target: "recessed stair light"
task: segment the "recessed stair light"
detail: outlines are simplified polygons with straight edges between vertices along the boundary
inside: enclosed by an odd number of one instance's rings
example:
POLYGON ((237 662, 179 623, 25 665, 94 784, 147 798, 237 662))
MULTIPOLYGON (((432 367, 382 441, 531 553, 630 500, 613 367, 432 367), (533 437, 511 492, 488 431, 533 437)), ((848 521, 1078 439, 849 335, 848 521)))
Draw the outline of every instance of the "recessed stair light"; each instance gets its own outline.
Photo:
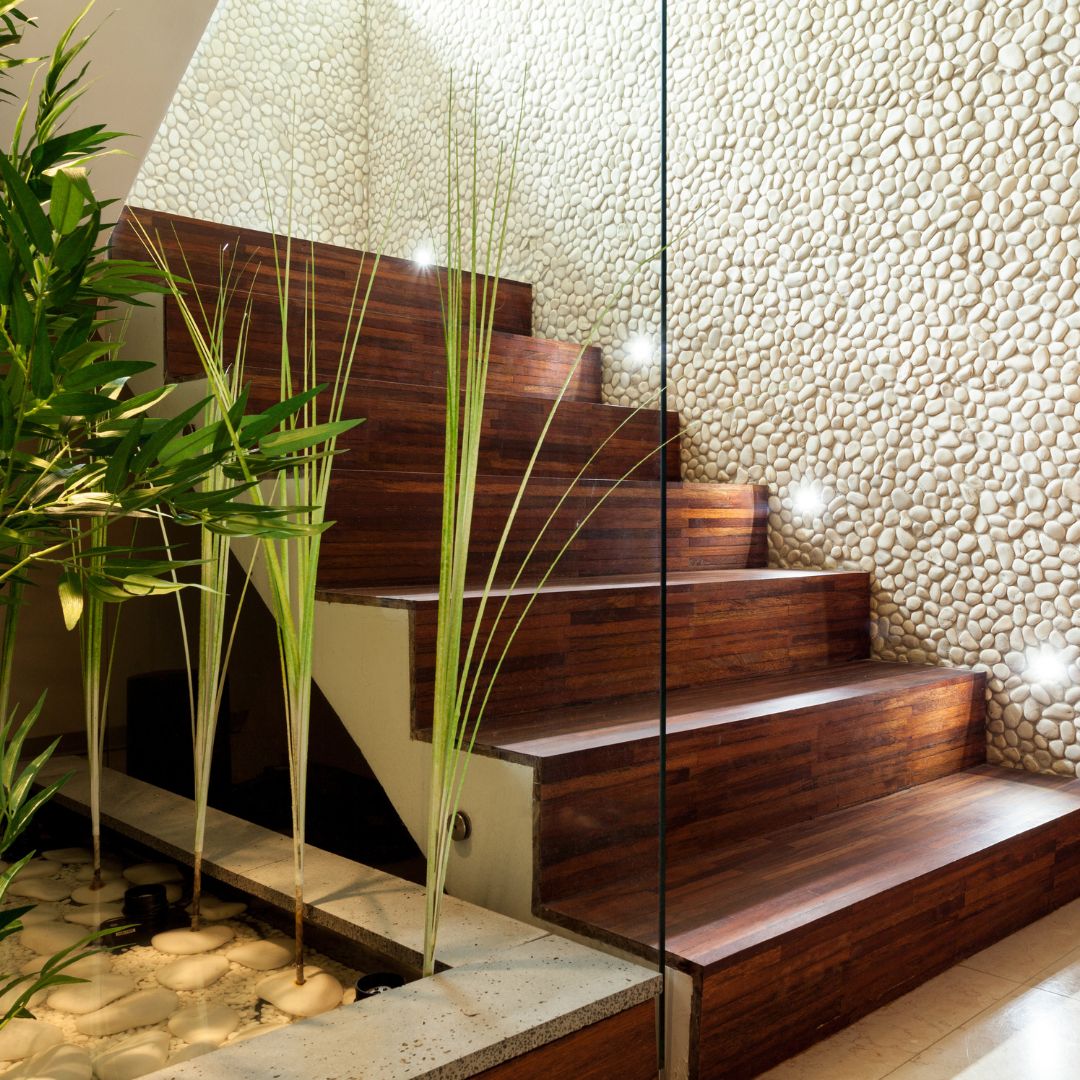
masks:
POLYGON ((652 361, 654 353, 653 342, 647 337, 643 335, 638 335, 627 340, 625 352, 628 360, 638 367, 644 367, 652 361))
POLYGON ((792 509, 794 513, 803 516, 818 516, 825 510, 825 503, 821 491, 812 485, 802 485, 792 490, 792 509))
POLYGON ((1046 646, 1028 651, 1025 669, 1025 675, 1031 681, 1047 685, 1058 685, 1067 681, 1068 677, 1067 665, 1063 656, 1056 650, 1046 646))

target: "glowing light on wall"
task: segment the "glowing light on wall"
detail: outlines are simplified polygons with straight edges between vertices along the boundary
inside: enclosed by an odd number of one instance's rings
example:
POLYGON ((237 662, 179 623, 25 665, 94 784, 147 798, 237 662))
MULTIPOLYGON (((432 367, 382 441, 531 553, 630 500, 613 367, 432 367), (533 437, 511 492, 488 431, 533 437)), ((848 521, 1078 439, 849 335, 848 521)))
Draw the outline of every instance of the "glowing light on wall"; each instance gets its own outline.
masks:
POLYGON ((800 485, 792 490, 791 496, 792 512, 803 517, 814 517, 819 516, 825 511, 825 502, 822 492, 816 487, 812 485, 800 485))
POLYGON ((1031 681, 1047 685, 1060 685, 1068 680, 1067 664, 1063 656, 1056 650, 1050 647, 1044 646, 1040 648, 1030 650, 1027 654, 1025 670, 1025 676, 1031 681))

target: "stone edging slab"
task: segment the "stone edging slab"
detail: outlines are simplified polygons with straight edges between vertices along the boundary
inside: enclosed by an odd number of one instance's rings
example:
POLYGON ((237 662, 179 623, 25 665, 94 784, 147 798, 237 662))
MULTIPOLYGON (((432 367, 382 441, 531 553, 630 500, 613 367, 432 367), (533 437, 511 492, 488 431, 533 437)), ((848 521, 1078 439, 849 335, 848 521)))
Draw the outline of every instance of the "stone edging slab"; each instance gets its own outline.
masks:
MULTIPOLYGON (((307 1080, 413 1080, 420 1077, 461 1080, 657 996, 661 982, 655 971, 451 897, 445 897, 437 958, 446 970, 355 1006, 346 1006, 153 1075, 181 1080, 239 1080, 256 1076, 302 1076, 307 1080)), ((417 885, 310 846, 304 852, 308 920, 408 967, 420 966, 425 892, 417 885)), ((285 910, 292 905, 292 846, 289 838, 211 808, 207 815, 205 873, 285 910)), ((192 801, 106 768, 102 778, 102 825, 183 863, 191 864, 192 801)), ((48 776, 74 772, 56 802, 79 812, 88 813, 89 783, 84 759, 66 758, 49 763, 48 776)))

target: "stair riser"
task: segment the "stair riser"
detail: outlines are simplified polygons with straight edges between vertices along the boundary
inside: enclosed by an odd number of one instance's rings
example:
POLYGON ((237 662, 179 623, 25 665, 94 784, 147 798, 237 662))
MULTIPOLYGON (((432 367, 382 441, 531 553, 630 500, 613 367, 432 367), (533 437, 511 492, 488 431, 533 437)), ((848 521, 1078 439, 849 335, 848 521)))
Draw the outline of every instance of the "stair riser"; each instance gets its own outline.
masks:
MULTIPOLYGON (((673 584, 668 594, 668 688, 703 686, 738 677, 794 671, 865 658, 869 651, 869 581, 864 573, 821 576, 773 577, 673 584)), ((660 605, 658 587, 544 593, 537 599, 516 638, 490 698, 489 713, 498 716, 555 708, 657 690, 660 605)), ((435 603, 418 605, 414 613, 414 678, 416 717, 426 719, 431 713, 436 616, 435 603)), ((499 631, 501 644, 526 598, 514 597, 499 631)), ((471 627, 477 603, 469 602, 465 626, 471 627)))
MULTIPOLYGON (((433 475, 364 473, 337 470, 327 516, 336 523, 323 540, 320 581, 323 588, 428 585, 437 582, 442 505, 441 478, 433 475)), ((558 564, 557 578, 657 572, 659 564, 659 510, 656 484, 628 483, 615 488, 607 481, 586 481, 578 485, 537 548, 528 580, 537 581, 577 526, 610 490, 607 497, 558 564)), ((762 565, 765 558, 766 499, 763 489, 706 485, 681 485, 671 490, 669 505, 669 565, 672 570, 743 568, 762 565)), ((483 476, 478 485, 471 542, 470 579, 483 582, 518 490, 517 481, 483 476)), ((504 555, 499 581, 510 581, 569 485, 565 479, 536 478, 529 484, 504 555)))
MULTIPOLYGON (((113 234, 110 253, 117 258, 146 258, 145 247, 128 220, 135 214, 165 252, 172 269, 195 282, 203 306, 212 314, 220 289, 223 248, 226 269, 232 271, 234 292, 227 321, 226 341, 235 343, 245 307, 250 299, 248 372, 277 373, 280 360, 280 318, 272 237, 267 233, 136 208, 126 208, 113 234)), ((444 387, 445 367, 439 276, 435 270, 422 270, 409 260, 384 257, 379 265, 364 320, 357 365, 366 378, 444 387)), ((502 279, 497 291, 489 389, 521 395, 555 396, 569 376, 568 397, 597 402, 601 400, 601 362, 598 348, 586 349, 579 364, 580 345, 532 339, 532 287, 524 283, 502 279)), ((373 255, 336 246, 296 241, 293 245, 289 319, 291 348, 297 357, 303 356, 307 265, 314 253, 320 371, 327 377, 336 369, 344 334, 349 326, 358 271, 364 268, 358 303, 362 303, 373 255)), ((174 381, 202 377, 202 367, 174 302, 165 301, 165 344, 167 372, 174 381)))
MULTIPOLYGON (((130 206, 124 209, 111 239, 110 250, 113 258, 146 259, 146 250, 130 219, 136 218, 165 253, 173 270, 199 285, 215 290, 221 284, 222 266, 231 277, 237 306, 242 308, 248 294, 275 302, 278 295, 276 263, 284 267, 286 240, 279 237, 276 255, 273 236, 266 232, 130 206)), ((358 275, 362 278, 356 306, 362 305, 375 259, 374 254, 328 244, 292 240, 290 294, 303 311, 310 267, 314 268, 317 281, 315 292, 318 308, 346 313, 351 308, 358 275)), ((368 312, 390 311, 402 318, 440 321, 440 278, 434 269, 422 270, 411 260, 382 256, 368 302, 368 312)), ((519 334, 531 334, 532 287, 524 282, 500 279, 494 322, 495 330, 519 334)), ((467 299, 469 281, 463 285, 467 299)))
MULTIPOLYGON (((568 482, 587 466, 586 477, 615 480, 630 475, 639 480, 659 481, 661 457, 669 480, 679 480, 679 441, 670 442, 664 455, 659 454, 659 416, 654 410, 641 411, 564 399, 555 413, 532 473, 537 477, 566 477, 568 482), (589 459, 598 451, 595 461, 589 466, 589 459)), ((352 469, 428 474, 442 471, 445 424, 445 389, 353 379, 345 405, 344 416, 362 418, 364 422, 338 440, 342 465, 352 469)), ((485 402, 485 421, 478 470, 483 475, 508 475, 520 481, 529 465, 534 449, 551 415, 552 402, 536 398, 488 395, 485 402)), ((252 406, 265 409, 279 400, 279 379, 256 375, 250 382, 252 406)), ((670 414, 670 431, 679 431, 677 414, 670 414)))
MULTIPOLYGON (((570 400, 601 401, 599 350, 589 348, 578 363, 579 346, 507 333, 494 333, 487 386, 491 392, 553 398, 569 378, 566 395, 570 400)), ((437 318, 419 318, 371 308, 364 319, 354 370, 365 378, 434 387, 446 387, 446 368, 443 329, 437 318)), ((277 298, 252 297, 245 371, 274 375, 280 370, 281 331, 277 298)), ((180 380, 202 377, 202 366, 174 301, 165 301, 165 345, 169 378, 180 380)), ((320 301, 316 333, 319 378, 332 380, 341 355, 342 339, 348 325, 348 307, 320 301)), ((297 364, 304 358, 304 309, 301 295, 290 311, 290 349, 297 364)), ((234 348, 242 321, 243 308, 231 308, 226 322, 226 341, 234 348)), ((202 292, 212 300, 217 291, 205 285, 202 292)))
POLYGON ((880 895, 797 932, 770 941, 767 946, 703 973, 694 1014, 699 1036, 697 1053, 691 1058, 691 1080, 748 1080, 902 994, 929 978, 1080 895, 1080 859, 1074 837, 1080 825, 1080 813, 1073 813, 905 886, 880 895))
MULTIPOLYGON (((980 763, 985 758, 984 676, 959 673, 946 683, 887 690, 791 712, 784 712, 668 736, 667 806, 668 864, 672 880, 677 882, 686 866, 700 866, 701 854, 719 846, 883 796, 980 763)), ((580 892, 598 880, 629 880, 657 861, 657 772, 656 739, 544 760, 539 774, 538 899, 547 903, 580 892)))

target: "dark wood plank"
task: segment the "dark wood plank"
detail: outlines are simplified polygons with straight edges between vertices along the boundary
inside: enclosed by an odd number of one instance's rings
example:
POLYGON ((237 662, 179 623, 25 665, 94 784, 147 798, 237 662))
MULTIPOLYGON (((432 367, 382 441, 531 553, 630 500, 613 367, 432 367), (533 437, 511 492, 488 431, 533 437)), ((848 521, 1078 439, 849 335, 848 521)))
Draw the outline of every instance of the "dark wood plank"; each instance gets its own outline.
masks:
MULTIPOLYGON (((703 979, 699 1011, 700 1038, 690 1069, 695 1080, 748 1080, 1048 912, 1077 893, 1062 897, 1055 892, 1062 852, 1080 823, 1080 798, 1073 789, 1072 809, 1043 821, 1025 821, 1000 840, 919 879, 907 882, 771 943, 768 948, 744 954, 713 970, 703 979)), ((1023 813, 1025 800, 1019 799, 1012 812, 1023 813)))
MULTIPOLYGON (((344 466, 336 468, 327 516, 336 523, 326 534, 322 548, 320 583, 324 589, 396 587, 437 583, 442 500, 442 474, 351 470, 344 466)), ((511 581, 554 510, 558 513, 537 546, 526 581, 537 581, 579 525, 589 519, 558 565, 558 577, 659 572, 659 515, 658 484, 631 480, 617 486, 609 481, 591 479, 581 482, 560 506, 569 484, 566 478, 533 477, 528 485, 506 547, 498 580, 511 581)), ((669 564, 673 570, 731 568, 764 564, 767 506, 764 488, 729 485, 673 484, 669 496, 669 564)), ((520 482, 502 475, 478 477, 471 546, 470 579, 476 583, 485 580, 520 482)))
POLYGON ((638 1005, 478 1074, 479 1080, 552 1080, 563 1077, 578 1080, 655 1080, 657 1075, 655 1021, 655 1003, 650 1001, 638 1005))
MULTIPOLYGON (((582 470, 592 479, 619 479, 631 472, 636 480, 659 480, 660 459, 663 455, 668 481, 679 482, 680 452, 678 439, 670 442, 664 455, 655 452, 659 442, 659 417, 656 412, 564 399, 555 412, 533 471, 537 477, 574 477, 582 470)), ((354 378, 349 385, 344 411, 346 418, 363 418, 363 423, 338 441, 347 468, 409 473, 441 473, 444 448, 445 388, 354 378)), ((522 478, 552 411, 553 401, 537 397, 490 392, 486 395, 479 472, 522 478)), ((265 409, 279 399, 279 378, 256 374, 249 380, 251 405, 265 409)), ((669 415, 669 432, 679 431, 678 414, 669 415)))
MULTIPOLYGON (((567 399, 601 401, 601 365, 599 349, 498 331, 492 337, 487 387, 495 392, 552 398, 565 388, 567 399)), ((407 308, 407 291, 396 307, 371 305, 364 318, 354 371, 369 378, 445 388, 445 350, 442 325, 407 308)), ((245 363, 248 373, 277 373, 280 368, 281 330, 277 299, 254 297, 245 363)), ((336 371, 349 321, 348 304, 335 306, 329 293, 320 293, 316 326, 317 358, 320 375, 329 379, 336 371)), ((188 330, 173 300, 165 303, 165 348, 168 376, 179 381, 202 376, 202 369, 188 330)), ((302 298, 291 302, 289 343, 295 357, 304 354, 304 315, 302 298)), ((231 308, 226 323, 226 341, 235 343, 242 320, 242 308, 231 308)), ((217 287, 201 286, 212 311, 217 287)))
MULTIPOLYGON (((672 693, 668 705, 667 837, 669 866, 699 865, 701 852, 890 794, 983 762, 985 756, 984 677, 963 671, 865 661, 858 663, 672 693)), ((658 859, 658 724, 654 694, 648 702, 649 716, 600 730, 588 720, 591 709, 567 710, 580 713, 581 732, 531 738, 526 728, 480 731, 484 745, 510 746, 518 758, 533 750, 538 766, 537 888, 542 903, 590 889, 597 879, 633 881, 636 875, 652 873, 658 859)))
MULTIPOLYGON (((173 270, 186 276, 195 283, 216 290, 221 280, 222 257, 236 270, 236 294, 243 298, 249 294, 277 302, 274 237, 271 233, 180 216, 128 205, 121 213, 109 244, 112 257, 146 259, 146 249, 131 220, 135 217, 165 253, 173 270)), ((372 253, 323 243, 293 240, 290 291, 302 305, 308 261, 314 260, 318 303, 344 315, 348 311, 359 278, 361 297, 366 289, 374 257, 372 253)), ((440 324, 439 277, 435 269, 421 270, 411 260, 382 256, 370 299, 370 309, 440 324)), ((493 329, 516 335, 532 334, 532 285, 507 279, 499 279, 493 329)), ((277 235, 278 249, 283 262, 286 237, 277 235)), ((489 288, 493 278, 479 280, 489 288)))
MULTIPOLYGON (((1075 837, 1080 821, 1080 783, 980 766, 878 800, 775 831, 766 836, 702 852, 697 864, 672 866, 667 897, 669 960, 696 977, 698 1044, 692 1054, 692 1075, 702 1080, 750 1078, 1080 893, 1075 837)), ((606 887, 544 909, 545 916, 649 954, 656 941, 656 887, 636 890, 606 887)))
MULTIPOLYGON (((813 669, 869 656, 869 577, 858 571, 786 571, 761 569, 676 572, 670 574, 668 622, 668 684, 671 689, 712 685, 736 678, 813 669)), ((655 577, 638 576, 615 578, 578 579, 548 585, 536 599, 517 636, 492 693, 488 715, 492 718, 656 691, 660 592, 655 577)), ((432 588, 390 590, 327 590, 324 599, 412 608, 415 721, 418 727, 428 726, 431 711, 437 599, 432 588)), ((499 649, 514 620, 528 601, 530 591, 518 589, 510 596, 494 649, 499 649)), ((466 632, 476 615, 479 598, 474 591, 466 600, 466 632)))
MULTIPOLYGON (((246 303, 251 302, 247 363, 249 373, 276 373, 280 363, 281 324, 271 234, 130 207, 125 209, 113 234, 110 250, 115 257, 144 258, 147 253, 131 222, 136 216, 160 243, 175 271, 189 275, 207 312, 215 312, 220 293, 222 251, 236 268, 236 292, 227 317, 227 341, 235 343, 246 303)), ((358 375, 390 381, 435 386, 446 385, 438 270, 420 271, 411 261, 382 257, 359 340, 358 375)), ((531 338, 532 288, 504 278, 498 286, 489 387, 496 392, 553 396, 566 384, 568 398, 600 402, 601 372, 598 348, 531 338)), ((320 371, 328 375, 335 369, 348 328, 358 274, 364 289, 373 264, 371 254, 328 245, 295 242, 289 304, 290 346, 298 356, 302 352, 305 320, 305 276, 307 263, 314 258, 318 317, 316 323, 320 371)), ((167 373, 176 381, 201 376, 202 370, 188 332, 172 300, 165 301, 165 348, 167 373)))

